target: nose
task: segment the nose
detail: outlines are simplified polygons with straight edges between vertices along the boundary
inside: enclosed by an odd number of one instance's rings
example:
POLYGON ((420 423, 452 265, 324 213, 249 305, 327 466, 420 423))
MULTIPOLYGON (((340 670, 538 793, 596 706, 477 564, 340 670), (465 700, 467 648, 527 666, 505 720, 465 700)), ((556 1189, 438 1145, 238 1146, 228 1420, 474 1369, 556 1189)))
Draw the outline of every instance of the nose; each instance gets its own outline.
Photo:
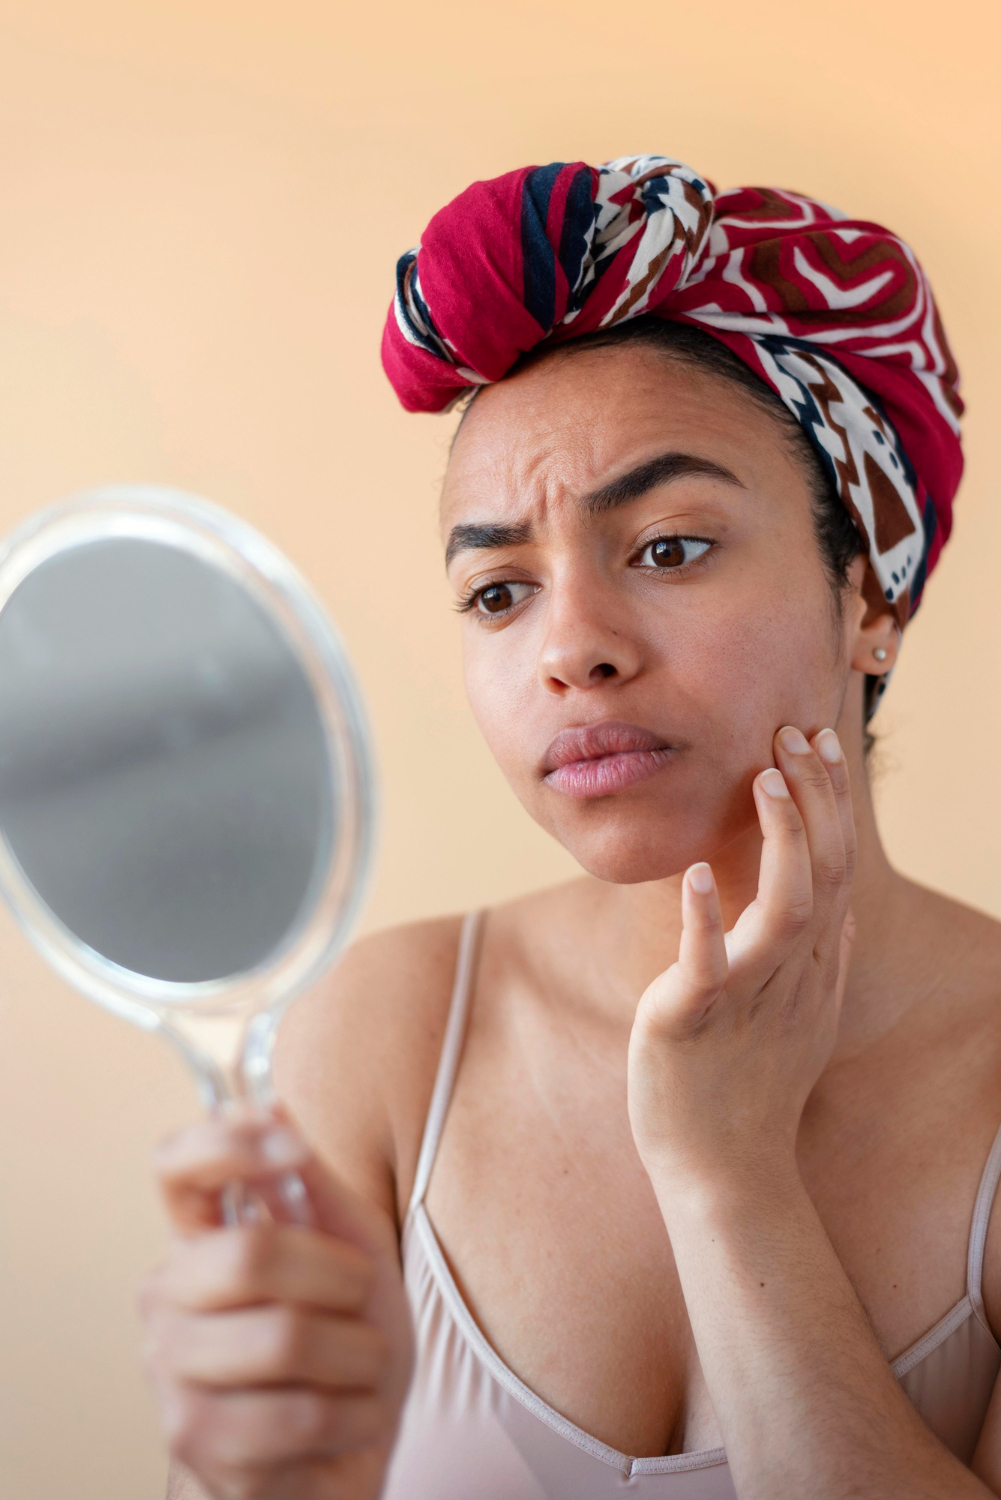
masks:
POLYGON ((613 609, 614 601, 605 598, 595 580, 592 586, 554 588, 548 603, 546 630, 538 658, 539 679, 546 690, 556 695, 591 689, 610 680, 627 681, 636 676, 641 666, 640 644, 630 634, 621 599, 618 610, 613 609))

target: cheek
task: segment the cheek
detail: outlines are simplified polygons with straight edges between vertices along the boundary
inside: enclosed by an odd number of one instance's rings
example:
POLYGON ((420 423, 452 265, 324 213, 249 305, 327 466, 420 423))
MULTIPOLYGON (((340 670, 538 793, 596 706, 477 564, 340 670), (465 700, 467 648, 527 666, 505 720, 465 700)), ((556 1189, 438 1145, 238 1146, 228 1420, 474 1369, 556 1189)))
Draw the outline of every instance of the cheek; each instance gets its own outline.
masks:
POLYGON ((723 750, 725 741, 757 758, 769 750, 775 729, 787 722, 819 728, 836 717, 845 684, 827 581, 806 589, 794 579, 784 588, 734 588, 697 611, 670 611, 651 625, 650 643, 656 662, 650 677, 688 706, 723 750))
POLYGON ((508 780, 514 785, 527 772, 526 747, 535 745, 532 735, 526 732, 532 718, 539 716, 537 643, 529 639, 519 640, 511 633, 492 635, 474 628, 467 631, 463 644, 463 667, 466 690, 475 720, 488 746, 508 780))
POLYGON ((632 882, 674 873, 697 858, 710 857, 756 821, 749 789, 754 775, 772 761, 773 735, 786 722, 812 732, 837 720, 847 673, 840 659, 827 580, 795 577, 762 585, 750 573, 693 604, 691 597, 633 599, 616 625, 636 643, 639 669, 633 678, 609 684, 585 717, 617 716, 669 734, 690 748, 670 777, 653 779, 625 795, 587 803, 571 802, 541 788, 537 764, 554 732, 578 717, 578 701, 567 703, 548 691, 540 678, 540 633, 531 629, 465 633, 464 676, 475 719, 504 775, 531 815, 573 853, 586 869, 606 880, 632 882))

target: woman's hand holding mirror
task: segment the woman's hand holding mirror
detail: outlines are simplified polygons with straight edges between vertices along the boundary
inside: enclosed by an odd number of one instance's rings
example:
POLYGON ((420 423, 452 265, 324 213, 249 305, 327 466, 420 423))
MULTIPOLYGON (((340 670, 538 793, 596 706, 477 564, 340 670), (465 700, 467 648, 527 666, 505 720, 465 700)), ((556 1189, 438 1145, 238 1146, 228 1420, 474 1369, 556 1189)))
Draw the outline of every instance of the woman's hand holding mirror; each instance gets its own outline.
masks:
POLYGON ((635 1140, 652 1179, 664 1189, 662 1208, 667 1216, 690 1184, 700 1192, 729 1184, 754 1185, 768 1169, 795 1171, 796 1136, 805 1103, 834 1046, 854 927, 849 908, 856 844, 847 766, 835 733, 824 729, 810 744, 799 730, 786 727, 775 738, 776 765, 755 778, 754 794, 763 837, 758 895, 727 933, 709 865, 693 865, 683 880, 683 934, 678 961, 649 987, 640 1001, 630 1043, 629 1108, 635 1140))
POLYGON ((279 1494, 295 1500, 374 1500, 380 1489, 410 1372, 412 1357, 410 1323, 400 1272, 395 1228, 384 1213, 347 1190, 318 1160, 283 1113, 239 1105, 233 1111, 183 1130, 161 1146, 155 1165, 176 1236, 168 1257, 147 1283, 141 1302, 147 1330, 147 1362, 175 1457, 194 1475, 206 1494, 224 1500, 262 1500, 279 1494), (225 1226, 224 1197, 234 1184, 271 1208, 273 1222, 225 1226), (291 1170, 300 1175, 309 1197, 315 1228, 282 1223, 282 1180, 291 1170))

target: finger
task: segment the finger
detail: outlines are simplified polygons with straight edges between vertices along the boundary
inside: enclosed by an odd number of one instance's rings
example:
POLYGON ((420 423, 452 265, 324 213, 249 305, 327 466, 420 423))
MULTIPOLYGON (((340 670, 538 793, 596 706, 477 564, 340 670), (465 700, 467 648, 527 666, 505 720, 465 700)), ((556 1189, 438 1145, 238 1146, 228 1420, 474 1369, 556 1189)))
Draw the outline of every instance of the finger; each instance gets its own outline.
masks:
POLYGON ((776 762, 798 807, 805 826, 813 876, 815 921, 818 926, 824 925, 845 890, 847 867, 841 820, 831 780, 825 765, 799 729, 787 725, 775 737, 776 762))
POLYGON ((385 1407, 378 1397, 368 1394, 335 1395, 310 1388, 277 1390, 215 1391, 201 1386, 177 1385, 160 1397, 169 1442, 178 1459, 196 1472, 224 1468, 241 1471, 257 1467, 326 1458, 368 1446, 381 1438, 386 1426, 385 1407))
POLYGON ((398 1240, 390 1215, 344 1185, 314 1153, 284 1106, 278 1104, 267 1110, 251 1105, 188 1127, 163 1143, 153 1159, 169 1214, 180 1234, 192 1234, 223 1223, 222 1194, 232 1183, 244 1184, 267 1204, 277 1218, 290 1218, 283 1210, 288 1184, 300 1177, 309 1207, 309 1215, 316 1227, 370 1255, 398 1259, 398 1240))
POLYGON ((689 868, 684 878, 682 890, 682 918, 683 922, 678 964, 687 993, 688 1009, 695 1015, 713 1001, 727 981, 728 965, 721 908, 711 867, 706 863, 699 863, 689 868))
POLYGON ((841 826, 846 866, 846 878, 849 884, 854 875, 857 861, 857 839, 848 766, 839 738, 833 729, 824 729, 819 732, 811 742, 826 770, 832 785, 841 826))
POLYGON ((371 1260, 354 1247, 317 1232, 299 1227, 263 1224, 232 1227, 180 1241, 160 1268, 152 1274, 144 1291, 143 1304, 168 1303, 197 1312, 221 1311, 271 1302, 290 1302, 338 1313, 353 1314, 361 1310, 371 1286, 374 1272, 371 1260))
POLYGON ((678 961, 652 983, 642 997, 637 1014, 642 1026, 651 1025, 653 1029, 681 1039, 691 1037, 712 1007, 726 983, 728 963, 719 898, 710 866, 701 862, 686 871, 682 885, 682 929, 678 961))
POLYGON ((154 1168, 173 1224, 181 1233, 189 1233, 222 1223, 222 1194, 229 1185, 240 1182, 252 1187, 270 1177, 276 1179, 302 1167, 309 1160, 310 1150, 301 1136, 286 1120, 279 1120, 273 1112, 246 1106, 225 1115, 213 1116, 181 1130, 161 1144, 154 1155, 154 1168))
POLYGON ((754 780, 753 791, 763 839, 757 896, 737 922, 729 942, 731 963, 751 972, 747 975, 760 983, 782 961, 792 943, 803 933, 813 914, 813 880, 809 848, 803 820, 780 770, 769 767, 754 780))
POLYGON ((172 1313, 152 1329, 153 1341, 147 1357, 153 1362, 162 1361, 175 1378, 201 1385, 224 1388, 305 1384, 326 1388, 359 1391, 376 1389, 386 1372, 389 1358, 388 1340, 380 1330, 359 1319, 322 1314, 293 1306, 273 1305, 215 1314, 172 1313))
POLYGON ((839 1012, 844 995, 852 956, 856 930, 855 914, 849 909, 846 913, 841 930, 838 957, 838 974, 835 992, 836 1005, 839 1012))

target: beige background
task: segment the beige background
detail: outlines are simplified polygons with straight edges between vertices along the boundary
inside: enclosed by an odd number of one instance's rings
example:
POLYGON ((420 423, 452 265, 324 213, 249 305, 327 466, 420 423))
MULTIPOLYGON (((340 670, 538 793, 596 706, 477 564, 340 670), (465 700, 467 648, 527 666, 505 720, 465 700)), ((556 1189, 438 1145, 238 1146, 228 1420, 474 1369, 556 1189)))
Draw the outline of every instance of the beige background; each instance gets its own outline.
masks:
MULTIPOLYGON (((924 258, 967 380, 969 464, 953 543, 912 631, 882 721, 881 819, 892 853, 907 871, 1001 915, 1000 615, 1001 509, 998 504, 1001 193, 995 7, 962 0, 844 0, 834 7, 787 0, 613 6, 592 0, 392 0, 344 9, 296 0, 3 0, 0 4, 0 527, 41 503, 100 480, 147 479, 199 490, 257 523, 298 563, 333 609, 357 664, 375 722, 385 790, 382 850, 366 927, 495 899, 569 874, 571 863, 523 818, 479 743, 466 709, 435 531, 435 502, 450 420, 403 416, 379 372, 377 346, 397 254, 415 241, 431 212, 468 182, 525 163, 657 150, 686 159, 721 185, 765 181, 802 189, 902 231, 924 258)), ((196 1109, 192 1088, 167 1050, 88 1005, 55 980, 0 914, 0 1157, 3 1197, 0 1267, 0 1491, 19 1500, 140 1500, 161 1495, 164 1462, 139 1368, 133 1290, 164 1234, 145 1165, 154 1139, 196 1109)))

